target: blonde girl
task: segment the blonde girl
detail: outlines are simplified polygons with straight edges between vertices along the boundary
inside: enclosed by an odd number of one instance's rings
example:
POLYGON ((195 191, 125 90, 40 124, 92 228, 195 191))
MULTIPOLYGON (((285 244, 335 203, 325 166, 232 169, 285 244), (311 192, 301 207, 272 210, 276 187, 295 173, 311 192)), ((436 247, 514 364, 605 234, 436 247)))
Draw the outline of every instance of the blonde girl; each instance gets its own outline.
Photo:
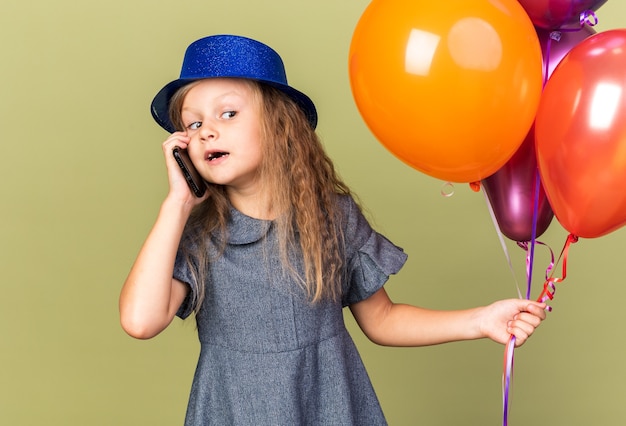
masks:
POLYGON ((504 344, 512 333, 518 345, 523 344, 545 317, 545 305, 525 300, 503 300, 483 307, 454 311, 437 311, 392 302, 383 288, 390 275, 397 273, 406 261, 407 254, 369 226, 347 185, 339 177, 315 133, 318 112, 308 96, 288 85, 281 56, 263 43, 241 36, 217 35, 197 40, 187 48, 180 77, 165 86, 152 101, 152 114, 158 124, 171 133, 163 146, 170 188, 155 223, 131 270, 120 294, 120 319, 125 332, 141 340, 158 335, 177 315, 182 318, 195 314, 201 349, 187 409, 185 425, 386 425, 386 421, 360 357, 344 324, 342 309, 348 306, 365 335, 376 344, 395 346, 419 346, 486 337, 504 344), (200 199, 190 190, 171 153, 174 147, 185 149, 208 188, 200 199))

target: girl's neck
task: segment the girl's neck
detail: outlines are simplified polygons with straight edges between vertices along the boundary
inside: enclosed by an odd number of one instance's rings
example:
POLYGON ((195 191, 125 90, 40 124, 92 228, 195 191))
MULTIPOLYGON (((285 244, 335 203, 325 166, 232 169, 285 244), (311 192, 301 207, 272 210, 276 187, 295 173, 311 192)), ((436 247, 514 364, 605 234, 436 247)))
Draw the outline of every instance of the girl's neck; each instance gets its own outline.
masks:
POLYGON ((273 211, 268 200, 268 198, 256 192, 247 194, 242 192, 231 190, 227 191, 231 205, 240 212, 246 215, 257 219, 266 220, 272 220, 276 218, 276 214, 273 211))

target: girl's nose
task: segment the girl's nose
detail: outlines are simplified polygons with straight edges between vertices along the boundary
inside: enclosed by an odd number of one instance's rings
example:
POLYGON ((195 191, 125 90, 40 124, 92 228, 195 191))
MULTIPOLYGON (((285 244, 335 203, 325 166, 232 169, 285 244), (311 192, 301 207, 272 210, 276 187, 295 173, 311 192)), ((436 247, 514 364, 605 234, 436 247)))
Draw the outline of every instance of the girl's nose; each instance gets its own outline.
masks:
POLYGON ((204 122, 200 128, 200 137, 201 141, 209 141, 215 139, 217 136, 217 132, 216 130, 213 126, 206 122, 204 122))

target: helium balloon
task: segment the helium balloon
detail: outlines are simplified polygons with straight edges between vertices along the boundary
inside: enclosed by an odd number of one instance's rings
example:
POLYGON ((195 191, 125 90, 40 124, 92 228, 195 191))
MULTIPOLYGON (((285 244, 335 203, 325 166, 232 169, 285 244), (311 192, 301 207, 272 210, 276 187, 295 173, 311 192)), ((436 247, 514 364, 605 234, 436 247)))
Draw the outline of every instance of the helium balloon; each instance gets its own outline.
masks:
POLYGON ((626 114, 626 29, 601 32, 587 38, 571 49, 554 71, 545 87, 536 119, 536 146, 538 166, 546 193, 555 215, 564 228, 576 236, 590 238, 602 236, 615 230, 626 224, 626 193, 623 189, 626 178, 626 122, 623 118, 626 114))
POLYGON ((357 106, 366 124, 379 141, 397 157, 412 167, 433 177, 454 182, 476 182, 494 173, 510 159, 524 139, 534 120, 542 89, 542 55, 536 31, 526 13, 516 0, 458 0, 442 2, 419 0, 373 0, 360 18, 353 35, 349 55, 349 71, 351 88, 357 106))
POLYGON ((536 27, 547 29, 576 28, 581 27, 581 15, 588 11, 593 12, 603 5, 608 0, 518 0, 523 7, 536 27))
POLYGON ((540 180, 538 172, 535 151, 534 131, 531 130, 518 150, 510 160, 493 175, 483 180, 482 184, 489 201, 502 234, 514 241, 523 242, 531 241, 535 230, 535 239, 545 232, 553 219, 553 213, 540 180))

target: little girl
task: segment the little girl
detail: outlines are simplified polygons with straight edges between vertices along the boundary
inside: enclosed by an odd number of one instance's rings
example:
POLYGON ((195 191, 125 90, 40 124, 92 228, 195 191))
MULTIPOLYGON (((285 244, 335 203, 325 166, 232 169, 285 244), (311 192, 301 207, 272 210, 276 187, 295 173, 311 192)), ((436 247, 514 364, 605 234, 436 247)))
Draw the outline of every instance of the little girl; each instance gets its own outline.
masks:
POLYGON ((370 227, 346 184, 341 181, 315 133, 318 114, 310 98, 288 85, 281 57, 268 46, 250 39, 227 34, 200 39, 187 48, 180 78, 166 85, 154 98, 151 111, 158 124, 172 134, 162 145, 170 187, 157 219, 128 276, 120 295, 121 326, 133 337, 144 339, 156 336, 177 316, 184 318, 195 313, 201 349, 186 416, 185 425, 382 425, 387 424, 359 355, 343 323, 342 308, 348 306, 364 334, 379 345, 416 346, 487 337, 504 344, 515 334, 517 346, 523 344, 545 317, 544 304, 518 299, 499 301, 488 306, 459 311, 437 311, 391 302, 383 287, 389 276, 398 272, 407 258, 404 252, 370 227), (202 198, 192 193, 172 154, 173 147, 184 148, 208 187, 202 198))

